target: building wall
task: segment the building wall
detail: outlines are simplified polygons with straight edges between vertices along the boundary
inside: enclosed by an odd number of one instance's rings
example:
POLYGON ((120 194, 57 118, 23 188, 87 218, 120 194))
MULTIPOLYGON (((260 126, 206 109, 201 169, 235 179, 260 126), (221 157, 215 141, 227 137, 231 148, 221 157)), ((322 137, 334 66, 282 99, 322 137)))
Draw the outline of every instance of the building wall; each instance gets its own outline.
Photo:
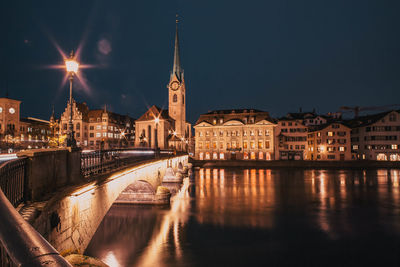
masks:
POLYGON ((351 160, 350 128, 342 124, 338 123, 332 123, 327 126, 319 130, 313 131, 308 133, 307 139, 308 145, 308 160, 351 160))
POLYGON ((388 114, 376 122, 362 127, 353 128, 351 133, 352 147, 354 154, 354 159, 369 160, 381 160, 400 161, 400 114, 395 111, 388 113, 388 114))
POLYGON ((275 129, 275 160, 300 160, 307 159, 307 152, 308 148, 307 141, 307 137, 308 127, 302 124, 302 120, 280 120, 275 129))
POLYGON ((136 121, 136 128, 135 147, 141 147, 156 148, 156 144, 155 139, 157 135, 158 144, 158 148, 163 149, 168 149, 168 143, 167 139, 169 132, 173 128, 169 121, 161 119, 160 120, 157 127, 154 121, 136 121), (156 127, 157 129, 157 134, 156 133, 156 127))
POLYGON ((274 132, 275 124, 272 123, 265 120, 255 123, 244 124, 243 122, 236 120, 232 120, 218 125, 213 125, 206 122, 202 122, 194 127, 196 135, 195 140, 195 158, 201 160, 215 159, 222 160, 228 159, 269 160, 274 159, 274 132))
POLYGON ((15 135, 13 136, 19 135, 19 131, 20 111, 20 107, 21 101, 16 100, 7 98, 0 98, 0 134, 2 135, 2 139, 7 135, 15 135))

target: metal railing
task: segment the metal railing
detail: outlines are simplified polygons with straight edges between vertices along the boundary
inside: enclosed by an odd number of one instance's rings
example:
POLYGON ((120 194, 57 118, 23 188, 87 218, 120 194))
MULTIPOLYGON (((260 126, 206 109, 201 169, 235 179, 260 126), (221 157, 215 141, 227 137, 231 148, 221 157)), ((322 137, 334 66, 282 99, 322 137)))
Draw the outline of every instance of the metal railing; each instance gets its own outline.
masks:
POLYGON ((119 168, 143 161, 160 157, 170 156, 174 153, 171 151, 143 149, 116 149, 114 150, 105 150, 86 152, 82 152, 81 157, 81 172, 84 177, 88 177, 109 172, 115 170, 119 168))
POLYGON ((16 207, 22 202, 26 201, 26 190, 27 183, 26 174, 27 162, 27 158, 20 158, 18 159, 12 160, 5 162, 0 165, 0 187, 3 192, 13 206, 16 207))

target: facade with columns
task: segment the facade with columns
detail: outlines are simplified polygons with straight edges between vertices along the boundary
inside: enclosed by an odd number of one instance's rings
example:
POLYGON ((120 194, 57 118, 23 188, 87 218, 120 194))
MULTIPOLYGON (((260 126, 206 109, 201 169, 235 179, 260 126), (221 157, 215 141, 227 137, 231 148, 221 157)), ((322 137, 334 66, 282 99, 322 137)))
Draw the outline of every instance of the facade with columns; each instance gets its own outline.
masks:
POLYGON ((186 89, 185 85, 184 72, 181 66, 180 59, 178 28, 178 22, 176 28, 174 52, 174 61, 172 71, 170 75, 170 80, 167 87, 168 89, 168 110, 163 110, 155 106, 153 106, 142 116, 136 121, 136 127, 137 133, 135 141, 135 146, 140 147, 144 147, 166 149, 175 149, 179 151, 187 151, 191 143, 191 124, 186 121, 186 89))

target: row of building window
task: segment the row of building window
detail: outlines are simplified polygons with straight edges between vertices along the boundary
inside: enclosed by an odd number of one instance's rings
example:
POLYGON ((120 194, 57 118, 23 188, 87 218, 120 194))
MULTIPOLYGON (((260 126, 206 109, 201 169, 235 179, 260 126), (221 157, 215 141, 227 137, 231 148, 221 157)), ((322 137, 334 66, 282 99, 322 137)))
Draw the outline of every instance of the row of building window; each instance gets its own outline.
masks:
POLYGON ((308 129, 306 128, 292 128, 286 129, 288 128, 283 128, 282 127, 281 132, 291 132, 289 133, 301 132, 303 133, 308 131, 308 129))
MULTIPOLYGON (((258 136, 263 136, 265 133, 265 136, 270 136, 270 130, 250 130, 249 132, 250 136, 255 136, 256 132, 258 136)), ((240 136, 241 132, 242 131, 219 131, 219 136, 223 137, 225 132, 225 136, 240 136)), ((215 138, 218 134, 218 132, 217 131, 213 131, 212 133, 215 138)), ((201 131, 199 131, 198 136, 201 137, 203 136, 203 132, 201 131)), ((210 132, 206 130, 205 135, 206 136, 210 136, 210 132)), ((243 136, 247 136, 247 131, 243 131, 243 136)))
MULTIPOLYGON (((336 151, 338 151, 342 152, 346 151, 346 147, 342 146, 341 146, 336 149, 336 147, 334 146, 328 146, 327 148, 326 146, 326 151, 332 153, 336 151)), ((320 153, 325 152, 325 147, 319 146, 316 148, 316 152, 320 153)), ((309 147, 309 151, 312 152, 314 152, 314 147, 309 147)))
MULTIPOLYGON (((264 149, 262 148, 269 149, 270 147, 270 141, 268 140, 264 141, 260 139, 257 143, 257 148, 260 149, 264 149)), ((247 148, 256 149, 256 142, 251 140, 249 146, 247 141, 243 141, 243 149, 249 149, 247 148)), ((240 143, 235 141, 232 141, 232 143, 226 143, 226 149, 236 148, 240 148, 240 143)), ((224 144, 223 142, 219 142, 219 146, 217 142, 215 141, 213 142, 212 143, 212 148, 215 149, 219 148, 220 149, 224 149, 224 144)), ((210 142, 205 142, 205 144, 204 148, 206 149, 210 149, 210 142)), ((198 142, 198 147, 199 149, 203 149, 203 142, 198 142)))
MULTIPOLYGON (((339 144, 346 144, 347 140, 345 139, 328 139, 327 138, 326 143, 331 145, 332 144, 338 143, 339 144)), ((316 142, 316 144, 321 144, 322 142, 322 140, 321 139, 317 139, 316 142)), ((314 143, 314 141, 313 140, 309 140, 308 143, 309 145, 313 145, 314 143)))

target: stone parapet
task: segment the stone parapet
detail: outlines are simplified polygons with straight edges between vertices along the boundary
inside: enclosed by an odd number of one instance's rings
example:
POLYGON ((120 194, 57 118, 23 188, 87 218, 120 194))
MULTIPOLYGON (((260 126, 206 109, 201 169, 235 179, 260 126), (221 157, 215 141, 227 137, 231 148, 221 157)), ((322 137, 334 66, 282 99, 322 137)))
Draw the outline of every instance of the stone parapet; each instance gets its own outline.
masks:
POLYGON ((18 157, 28 157, 27 176, 27 193, 29 198, 34 201, 39 200, 46 196, 46 194, 53 192, 62 187, 79 183, 83 181, 80 170, 80 165, 81 151, 66 148, 62 149, 38 149, 22 151, 17 153, 18 157))

